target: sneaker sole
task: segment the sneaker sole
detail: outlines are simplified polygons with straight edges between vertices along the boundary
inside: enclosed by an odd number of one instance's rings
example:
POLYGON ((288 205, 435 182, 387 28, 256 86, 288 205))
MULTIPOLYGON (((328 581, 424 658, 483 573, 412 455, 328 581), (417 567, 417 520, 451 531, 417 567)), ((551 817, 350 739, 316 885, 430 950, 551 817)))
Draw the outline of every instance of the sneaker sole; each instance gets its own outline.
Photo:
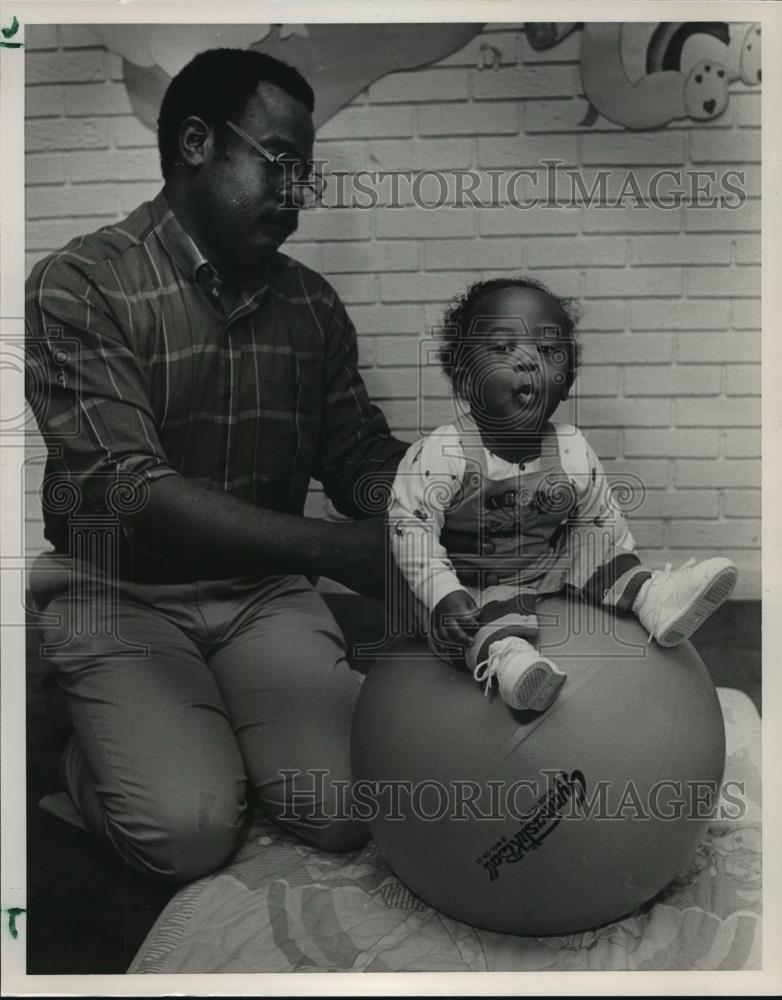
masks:
POLYGON ((696 596, 687 612, 673 621, 657 640, 658 646, 671 647, 679 644, 689 638, 711 614, 725 602, 733 591, 739 574, 735 567, 727 567, 705 585, 705 589, 696 596))
POLYGON ((566 674, 554 670, 550 664, 545 661, 538 661, 530 666, 518 680, 513 690, 511 707, 518 710, 531 710, 540 712, 544 711, 551 705, 558 695, 567 678, 566 674))

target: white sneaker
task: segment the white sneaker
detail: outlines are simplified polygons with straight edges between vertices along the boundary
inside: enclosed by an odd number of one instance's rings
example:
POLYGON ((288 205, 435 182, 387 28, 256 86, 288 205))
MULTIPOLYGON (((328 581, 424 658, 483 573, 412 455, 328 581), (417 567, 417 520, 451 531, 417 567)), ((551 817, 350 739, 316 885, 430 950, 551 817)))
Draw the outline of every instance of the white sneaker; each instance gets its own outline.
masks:
POLYGON ((496 676, 502 700, 513 709, 543 712, 553 703, 568 676, 551 661, 544 657, 525 639, 512 635, 497 640, 490 645, 487 658, 473 666, 473 675, 478 682, 486 681, 485 692, 487 696, 493 680, 496 676))
POLYGON ((631 608, 649 634, 650 640, 655 639, 660 646, 669 647, 683 642, 731 595, 739 572, 730 560, 721 557, 706 560, 696 564, 694 557, 674 572, 668 563, 663 571, 653 571, 651 578, 642 585, 631 608))

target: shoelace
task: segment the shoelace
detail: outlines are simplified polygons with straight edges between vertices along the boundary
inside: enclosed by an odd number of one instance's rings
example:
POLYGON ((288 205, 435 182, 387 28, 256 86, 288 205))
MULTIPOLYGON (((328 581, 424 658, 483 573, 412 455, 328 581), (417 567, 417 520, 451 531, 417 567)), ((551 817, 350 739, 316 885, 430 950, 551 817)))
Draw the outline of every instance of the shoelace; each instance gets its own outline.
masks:
MULTIPOLYGON (((677 571, 673 571, 672 567, 672 563, 667 563, 662 571, 655 571, 651 578, 660 584, 661 589, 665 587, 666 583, 670 582, 672 586, 671 597, 675 591, 675 583, 673 580, 674 572, 679 572, 683 570, 691 568, 697 562, 694 557, 686 561, 677 571)), ((657 602, 656 615, 653 625, 647 640, 647 644, 651 644, 657 632, 660 622, 664 600, 668 596, 663 593, 657 602)))
POLYGON ((488 696, 492 680, 507 660, 513 655, 524 649, 528 645, 527 641, 517 636, 510 635, 498 640, 491 644, 488 657, 476 665, 473 671, 473 675, 476 681, 481 682, 485 679, 486 683, 484 693, 488 696))

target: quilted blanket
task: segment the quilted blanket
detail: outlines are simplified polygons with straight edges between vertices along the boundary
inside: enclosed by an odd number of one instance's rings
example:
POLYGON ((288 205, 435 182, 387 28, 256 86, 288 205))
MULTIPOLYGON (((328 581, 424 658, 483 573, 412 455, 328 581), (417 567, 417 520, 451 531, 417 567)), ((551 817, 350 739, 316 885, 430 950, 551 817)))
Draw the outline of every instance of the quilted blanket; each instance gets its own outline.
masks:
POLYGON ((293 839, 258 816, 240 853, 228 868, 183 888, 165 908, 127 971, 134 973, 406 972, 646 970, 740 970, 761 968, 760 720, 749 699, 738 691, 719 689, 727 736, 726 781, 740 782, 746 810, 739 820, 716 821, 678 878, 655 899, 627 919, 593 930, 559 937, 518 937, 479 930, 440 914, 409 892, 388 869, 371 843, 360 851, 339 855, 322 853, 293 839))

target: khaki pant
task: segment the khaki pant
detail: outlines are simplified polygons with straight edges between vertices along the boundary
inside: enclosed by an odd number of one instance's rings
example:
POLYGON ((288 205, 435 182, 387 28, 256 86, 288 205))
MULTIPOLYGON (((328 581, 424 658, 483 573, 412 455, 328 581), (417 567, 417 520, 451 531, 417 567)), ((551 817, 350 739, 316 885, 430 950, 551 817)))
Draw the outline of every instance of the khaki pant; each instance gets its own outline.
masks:
POLYGON ((64 759, 65 784, 89 829, 120 852, 133 867, 159 877, 187 882, 219 867, 233 851, 246 811, 247 780, 264 810, 286 828, 325 850, 345 850, 361 845, 369 836, 363 825, 349 819, 350 728, 361 677, 348 667, 342 633, 321 597, 304 577, 288 576, 158 585, 122 582, 116 589, 103 588, 93 580, 71 581, 60 572, 60 585, 52 586, 52 575, 30 575, 33 594, 48 623, 41 627, 42 655, 51 661, 75 728, 64 759))

